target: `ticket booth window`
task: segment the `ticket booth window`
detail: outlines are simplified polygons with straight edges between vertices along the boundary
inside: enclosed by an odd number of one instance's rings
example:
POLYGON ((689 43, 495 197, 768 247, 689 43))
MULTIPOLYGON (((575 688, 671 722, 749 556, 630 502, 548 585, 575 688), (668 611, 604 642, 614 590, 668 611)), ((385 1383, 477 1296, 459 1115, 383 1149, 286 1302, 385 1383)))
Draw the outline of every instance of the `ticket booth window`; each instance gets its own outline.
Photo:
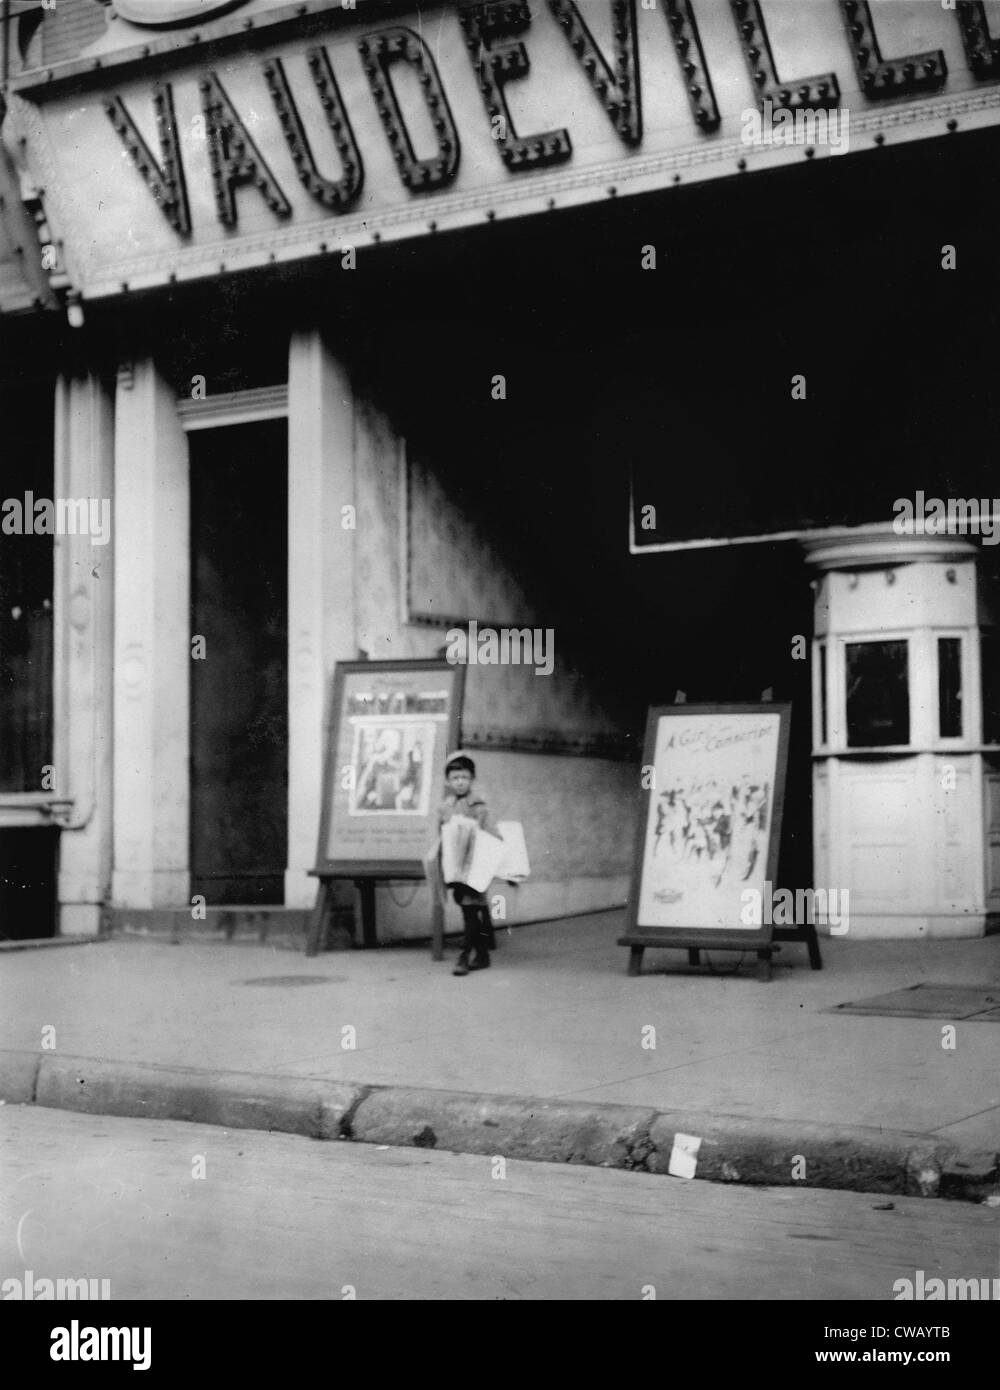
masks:
POLYGON ((907 745, 910 740, 908 645, 905 640, 856 642, 845 645, 847 747, 856 748, 907 745))
POLYGON ((938 703, 939 737, 944 738, 961 738, 963 728, 962 699, 961 639, 957 637, 944 637, 937 640, 938 668, 938 703))

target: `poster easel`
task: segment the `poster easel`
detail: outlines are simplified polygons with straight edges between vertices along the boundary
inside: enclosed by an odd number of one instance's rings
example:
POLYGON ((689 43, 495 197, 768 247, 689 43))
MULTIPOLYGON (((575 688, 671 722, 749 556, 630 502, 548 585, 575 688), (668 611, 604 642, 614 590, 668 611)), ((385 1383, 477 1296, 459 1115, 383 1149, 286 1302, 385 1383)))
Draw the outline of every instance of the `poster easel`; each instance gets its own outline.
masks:
MULTIPOLYGON (((377 877, 328 874, 312 869, 310 874, 319 878, 319 882, 316 901, 311 913, 307 930, 306 956, 318 955, 325 938, 326 926, 332 902, 334 882, 341 878, 350 878, 357 890, 360 909, 361 933, 361 947, 367 949, 378 947, 375 899, 377 877)), ((436 899, 431 906, 431 925, 432 959, 438 962, 444 958, 444 908, 436 899)), ((416 880, 424 880, 424 873, 415 874, 394 873, 393 880, 403 880, 411 877, 416 880)))
POLYGON ((806 945, 813 970, 822 966, 814 922, 787 928, 746 916, 747 898, 763 902, 763 890, 773 883, 777 873, 790 725, 790 705, 765 702, 742 705, 676 705, 650 708, 644 741, 642 794, 626 932, 617 943, 629 947, 628 975, 639 975, 646 948, 686 948, 690 965, 700 965, 702 950, 714 949, 756 952, 759 980, 770 980, 772 955, 781 949, 775 941, 799 941, 806 945))
MULTIPOLYGON (((714 939, 710 942, 700 941, 696 944, 689 944, 680 934, 660 932, 653 930, 641 934, 631 933, 618 939, 618 945, 629 945, 630 951, 627 973, 631 977, 641 974, 645 948, 687 948, 689 965, 701 966, 701 950, 706 948, 745 951, 749 948, 744 941, 714 939)), ((818 938, 814 924, 804 924, 800 927, 772 927, 770 944, 756 949, 758 981, 767 982, 771 979, 771 957, 782 948, 773 944, 776 940, 801 943, 807 947, 809 963, 812 970, 822 969, 822 960, 818 938)))
MULTIPOLYGON (((442 659, 339 662, 335 669, 326 733, 321 818, 316 866, 309 873, 319 880, 316 901, 308 924, 306 954, 315 955, 321 949, 337 880, 352 880, 359 894, 362 948, 377 947, 376 883, 425 879, 424 856, 438 833, 438 804, 446 753, 458 746, 465 668, 442 659)), ((441 904, 431 902, 432 959, 443 960, 444 914, 441 904)))

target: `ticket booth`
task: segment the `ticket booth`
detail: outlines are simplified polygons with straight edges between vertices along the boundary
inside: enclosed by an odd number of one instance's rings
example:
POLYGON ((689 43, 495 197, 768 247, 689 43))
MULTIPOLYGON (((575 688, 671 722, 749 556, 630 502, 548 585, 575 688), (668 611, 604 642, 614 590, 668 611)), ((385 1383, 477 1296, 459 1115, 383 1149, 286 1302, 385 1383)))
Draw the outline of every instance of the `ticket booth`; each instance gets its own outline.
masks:
POLYGON ((813 681, 814 836, 816 883, 850 889, 852 936, 969 937, 983 934, 989 913, 1000 911, 1000 754, 993 710, 990 612, 977 580, 978 544, 967 536, 899 536, 886 524, 805 540, 807 559, 816 570, 813 681))

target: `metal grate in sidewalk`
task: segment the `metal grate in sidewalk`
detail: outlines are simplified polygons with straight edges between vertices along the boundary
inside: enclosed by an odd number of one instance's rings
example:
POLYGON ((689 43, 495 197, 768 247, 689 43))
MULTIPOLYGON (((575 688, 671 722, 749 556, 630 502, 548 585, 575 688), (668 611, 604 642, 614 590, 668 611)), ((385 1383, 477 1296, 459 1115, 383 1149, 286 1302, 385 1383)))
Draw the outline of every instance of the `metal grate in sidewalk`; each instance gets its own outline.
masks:
POLYGON ((900 990, 834 1006, 828 1012, 886 1017, 938 1018, 1000 1023, 1000 985, 992 986, 921 983, 900 990))

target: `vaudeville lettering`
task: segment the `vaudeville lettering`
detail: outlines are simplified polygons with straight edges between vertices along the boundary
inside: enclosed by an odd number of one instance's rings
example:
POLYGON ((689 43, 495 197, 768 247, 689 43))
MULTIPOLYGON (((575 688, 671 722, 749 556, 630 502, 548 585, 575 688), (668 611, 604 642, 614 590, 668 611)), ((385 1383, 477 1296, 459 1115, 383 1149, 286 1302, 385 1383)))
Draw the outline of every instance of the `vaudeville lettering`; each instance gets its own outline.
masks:
POLYGON ((946 63, 942 50, 916 54, 890 61, 883 60, 875 32, 869 3, 865 0, 840 0, 840 6, 852 45, 852 55, 859 80, 867 96, 881 97, 932 90, 942 85, 946 75, 946 63))
POLYGON ((411 191, 425 191, 444 186, 452 180, 458 168, 459 156, 458 133, 444 94, 433 58, 423 40, 407 28, 395 27, 359 41, 358 45, 367 77, 403 183, 411 191), (398 102, 390 73, 391 66, 402 61, 414 67, 418 75, 423 96, 431 115, 438 145, 437 158, 417 160, 398 102))
POLYGON ((613 72, 586 25, 574 0, 551 0, 550 7, 563 28, 571 47, 580 60, 591 84, 620 136, 627 144, 634 145, 641 139, 642 129, 636 23, 634 0, 612 0, 615 50, 615 66, 613 72))
POLYGON ((757 0, 732 0, 731 7, 736 20, 741 44, 750 75, 757 90, 759 103, 769 98, 775 107, 796 109, 802 107, 826 109, 839 104, 839 86, 834 73, 783 82, 778 76, 766 27, 757 0))
POLYGON ((460 11, 460 19, 467 48, 476 71, 490 121, 502 121, 498 143, 504 163, 513 171, 522 171, 567 160, 572 152, 570 137, 564 128, 527 137, 520 137, 515 133, 503 86, 511 79, 524 76, 530 70, 527 52, 523 43, 495 43, 497 37, 523 31, 530 23, 530 12, 526 0, 514 0, 514 3, 473 5, 460 11))
POLYGON ((364 172, 360 154, 329 58, 324 49, 312 49, 307 52, 307 62, 330 128, 341 164, 341 179, 333 181, 323 177, 319 172, 302 122, 292 96, 281 60, 277 58, 264 64, 264 73, 283 129, 289 142, 299 179, 310 194, 326 206, 338 211, 348 208, 361 193, 364 172))
POLYGON ((236 113, 217 76, 212 72, 199 83, 205 115, 211 168, 218 218, 224 225, 231 226, 236 224, 234 189, 241 184, 252 183, 259 191, 272 211, 281 216, 290 215, 291 207, 247 130, 236 113))
POLYGON ((990 38, 984 3, 979 0, 972 4, 969 0, 959 0, 957 11, 965 51, 970 69, 978 79, 1000 76, 1000 41, 990 38))
POLYGON ((163 167, 157 164, 123 102, 116 95, 104 104, 106 112, 171 226, 182 235, 190 233, 191 223, 171 88, 167 85, 154 87, 153 100, 163 167))
MULTIPOLYGON (((413 194, 438 191, 455 179, 461 157, 459 134, 435 60, 420 34, 399 25, 360 36, 356 47, 403 186, 413 194), (436 137, 437 149, 429 158, 418 159, 393 82, 393 68, 402 63, 413 70, 436 137)), ((529 0, 488 0, 459 5, 458 18, 501 161, 512 174, 569 161, 573 144, 565 127, 527 134, 514 129, 505 87, 530 72, 529 53, 519 37, 531 28, 529 0)), ((337 212, 348 211, 363 189, 364 165, 329 56, 325 48, 310 48, 306 55, 310 76, 320 98, 339 161, 339 178, 322 174, 280 58, 263 61, 262 70, 301 184, 318 203, 337 212)), ((591 88, 625 147, 636 147, 642 140, 642 95, 635 0, 610 0, 614 51, 605 54, 594 38, 574 0, 546 0, 591 88)), ((276 216, 288 217, 291 206, 214 71, 200 78, 217 218, 228 228, 237 224, 236 187, 252 186, 276 216)), ((160 159, 153 155, 121 98, 113 94, 104 103, 108 117, 170 226, 183 237, 192 232, 188 196, 170 83, 161 81, 152 90, 160 159)), ((837 0, 847 44, 860 86, 871 102, 940 89, 948 75, 942 49, 884 58, 868 0, 837 0)), ((840 104, 840 88, 835 72, 797 78, 779 75, 759 0, 728 0, 735 30, 761 108, 769 101, 772 109, 833 109, 840 104)), ((717 129, 721 120, 690 0, 661 0, 695 129, 706 134, 717 129)), ((980 80, 1000 80, 1000 40, 990 37, 984 4, 959 0, 954 11, 970 72, 980 80)))

